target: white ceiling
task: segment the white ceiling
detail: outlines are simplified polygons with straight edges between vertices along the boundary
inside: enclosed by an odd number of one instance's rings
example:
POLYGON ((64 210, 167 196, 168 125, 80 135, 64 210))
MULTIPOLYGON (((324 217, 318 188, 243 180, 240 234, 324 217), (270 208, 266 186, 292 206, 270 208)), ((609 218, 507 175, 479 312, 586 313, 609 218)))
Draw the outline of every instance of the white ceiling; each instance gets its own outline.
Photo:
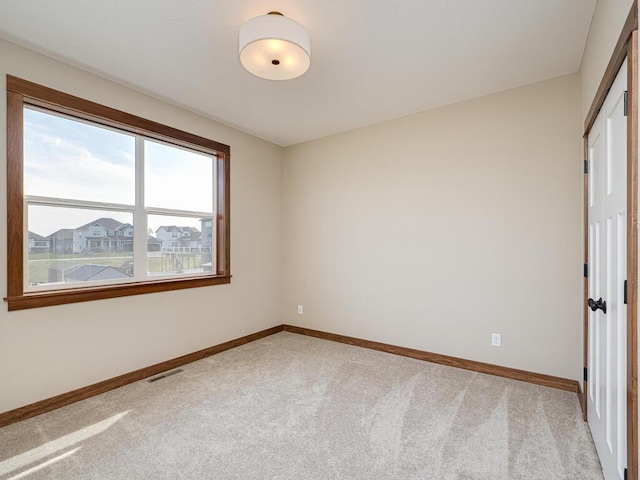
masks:
POLYGON ((102 2, 82 0, 0 0, 0 37, 33 49, 271 141, 286 146, 448 104, 576 72, 580 64, 596 0, 166 0, 111 0, 102 2), (275 9, 306 26, 312 39, 312 65, 307 73, 297 79, 279 82, 258 79, 243 69, 238 58, 238 30, 245 21, 275 9))

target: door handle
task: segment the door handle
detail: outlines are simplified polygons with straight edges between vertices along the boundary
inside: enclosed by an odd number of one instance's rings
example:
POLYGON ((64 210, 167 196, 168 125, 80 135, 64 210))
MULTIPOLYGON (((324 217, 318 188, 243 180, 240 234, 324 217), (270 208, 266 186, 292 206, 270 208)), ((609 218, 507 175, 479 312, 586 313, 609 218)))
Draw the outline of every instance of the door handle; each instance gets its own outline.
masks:
POLYGON ((604 302, 602 298, 600 298, 596 301, 595 302, 592 298, 588 298, 588 305, 590 309, 594 312, 600 309, 602 310, 605 315, 607 310, 606 306, 606 302, 605 300, 604 302))

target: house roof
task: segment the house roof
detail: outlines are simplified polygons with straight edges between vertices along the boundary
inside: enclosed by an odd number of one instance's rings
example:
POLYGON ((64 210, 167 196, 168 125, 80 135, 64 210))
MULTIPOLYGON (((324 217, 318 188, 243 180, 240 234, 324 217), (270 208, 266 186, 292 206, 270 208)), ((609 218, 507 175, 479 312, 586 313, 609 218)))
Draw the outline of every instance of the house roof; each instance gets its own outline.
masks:
POLYGON ((28 238, 40 241, 46 241, 48 237, 44 237, 38 234, 31 231, 29 231, 28 234, 28 238))
POLYGON ((196 241, 200 239, 201 238, 201 234, 200 232, 196 230, 197 231, 191 231, 189 236, 187 238, 191 241, 196 241))
POLYGON ((64 270, 64 277, 66 281, 87 281, 96 280, 119 279, 130 278, 130 275, 126 274, 122 269, 113 266, 94 264, 83 264, 85 265, 75 266, 64 270))
POLYGON ((48 236, 47 238, 57 237, 58 238, 68 238, 72 239, 73 235, 74 229, 64 228, 60 229, 53 233, 49 235, 48 236))
POLYGON ((96 224, 98 224, 110 231, 114 231, 124 224, 114 219, 106 217, 102 217, 95 220, 86 224, 75 229, 76 231, 81 230, 85 230, 96 224))
POLYGON ((179 241, 180 240, 196 241, 199 240, 201 236, 201 231, 194 227, 184 226, 184 227, 173 225, 162 225, 156 229, 156 235, 159 230, 163 229, 167 232, 176 232, 180 233, 179 241))

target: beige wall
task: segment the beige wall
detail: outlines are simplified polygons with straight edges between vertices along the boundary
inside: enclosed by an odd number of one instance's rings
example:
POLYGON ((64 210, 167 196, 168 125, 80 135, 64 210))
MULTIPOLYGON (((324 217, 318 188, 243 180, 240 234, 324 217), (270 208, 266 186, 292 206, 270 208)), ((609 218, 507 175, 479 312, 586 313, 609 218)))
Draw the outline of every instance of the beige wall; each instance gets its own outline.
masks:
MULTIPOLYGON (((8 73, 229 144, 232 149, 232 281, 230 285, 15 312, 0 309, 0 412, 285 322, 308 327, 579 380, 582 366, 581 290, 582 230, 581 120, 588 109, 632 1, 599 0, 580 73, 283 149, 267 142, 14 45, 0 40, 0 92, 8 73), (503 348, 490 347, 490 333, 503 334, 503 348), (305 306, 304 316, 296 315, 296 304, 305 306)), ((6 195, 5 95, 0 96, 0 198, 6 195)), ((6 249, 0 249, 0 291, 6 293, 6 249)), ((0 238, 6 238, 6 206, 0 201, 0 238)))
POLYGON ((582 239, 582 188, 579 84, 577 74, 556 79, 286 148, 283 170, 284 244, 283 318, 286 323, 579 380, 582 366, 582 239), (503 347, 490 347, 490 335, 502 333, 503 347), (304 304, 304 316, 296 315, 296 304, 304 304))
POLYGON ((634 0, 598 0, 596 6, 583 56, 580 72, 581 94, 581 104, 582 120, 585 119, 605 71, 634 0))
MULTIPOLYGON (((0 91, 5 92, 5 74, 10 74, 231 145, 232 239, 232 283, 227 285, 7 313, 6 303, 0 309, 0 412, 11 409, 149 365, 280 324, 281 276, 281 173, 282 149, 269 143, 3 41, 0 41, 0 91)), ((2 94, 0 101, 0 198, 6 198, 6 95, 2 94)), ((0 292, 6 296, 7 248, 0 248, 0 292)), ((0 239, 6 239, 6 206, 4 200, 0 204, 0 239)))

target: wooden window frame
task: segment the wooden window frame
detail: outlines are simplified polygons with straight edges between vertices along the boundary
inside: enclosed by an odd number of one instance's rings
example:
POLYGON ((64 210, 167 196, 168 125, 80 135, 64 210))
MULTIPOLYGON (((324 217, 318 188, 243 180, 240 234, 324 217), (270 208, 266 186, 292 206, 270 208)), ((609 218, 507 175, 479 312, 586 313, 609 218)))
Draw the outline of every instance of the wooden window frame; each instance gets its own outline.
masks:
POLYGON ((8 276, 6 301, 9 311, 159 292, 224 284, 231 282, 230 264, 230 147, 214 141, 43 86, 7 74, 7 272, 8 276), (24 239, 23 116, 24 105, 32 105, 92 122, 179 146, 216 153, 217 159, 216 211, 214 212, 216 224, 216 271, 213 275, 185 278, 175 278, 43 292, 24 292, 24 239))

